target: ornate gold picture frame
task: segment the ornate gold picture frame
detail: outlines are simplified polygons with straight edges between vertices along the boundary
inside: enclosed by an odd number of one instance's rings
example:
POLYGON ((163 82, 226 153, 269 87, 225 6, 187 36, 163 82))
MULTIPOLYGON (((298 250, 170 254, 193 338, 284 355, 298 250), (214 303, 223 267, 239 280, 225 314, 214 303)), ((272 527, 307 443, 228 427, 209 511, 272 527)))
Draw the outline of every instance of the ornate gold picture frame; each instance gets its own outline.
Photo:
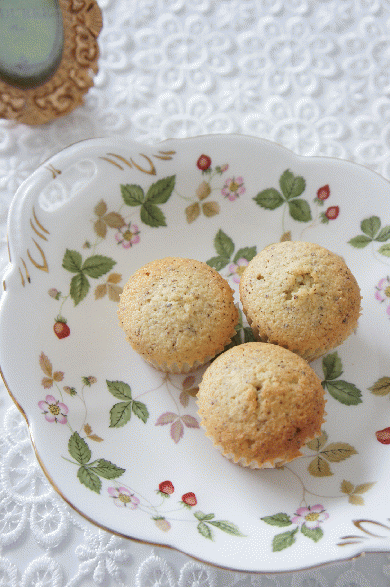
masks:
POLYGON ((61 11, 64 32, 62 55, 54 72, 47 80, 39 84, 22 88, 7 81, 0 75, 0 118, 12 119, 30 125, 36 125, 45 123, 67 114, 82 103, 84 95, 93 84, 93 74, 97 74, 97 63, 99 55, 99 50, 97 39, 103 24, 101 12, 96 0, 58 0, 58 4, 61 11))

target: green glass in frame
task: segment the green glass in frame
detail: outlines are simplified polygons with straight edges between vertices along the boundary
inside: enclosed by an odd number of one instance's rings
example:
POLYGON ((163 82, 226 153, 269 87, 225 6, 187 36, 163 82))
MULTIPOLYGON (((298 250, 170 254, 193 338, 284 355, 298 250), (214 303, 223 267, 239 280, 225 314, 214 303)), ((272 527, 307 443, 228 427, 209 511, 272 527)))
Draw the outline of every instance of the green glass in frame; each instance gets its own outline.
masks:
POLYGON ((58 0, 0 0, 0 78, 4 81, 19 88, 35 87, 42 84, 53 75, 61 60, 64 40, 64 35, 62 15, 58 0))
POLYGON ((42 124, 67 114, 83 102, 83 97, 93 84, 93 76, 98 69, 99 46, 97 40, 103 24, 101 11, 96 0, 0 0, 0 117, 31 125, 42 124))

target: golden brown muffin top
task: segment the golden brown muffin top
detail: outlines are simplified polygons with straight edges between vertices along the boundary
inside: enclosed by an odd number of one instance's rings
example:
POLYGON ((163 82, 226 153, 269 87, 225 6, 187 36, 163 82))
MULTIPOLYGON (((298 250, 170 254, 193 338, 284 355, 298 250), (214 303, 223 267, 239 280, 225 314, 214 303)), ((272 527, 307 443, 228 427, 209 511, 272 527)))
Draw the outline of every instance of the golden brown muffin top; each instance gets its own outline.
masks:
POLYGON ((307 242, 287 241, 268 246, 250 261, 240 280, 240 295, 245 314, 259 340, 280 344, 301 355, 310 361, 338 345, 356 328, 360 310, 361 297, 359 287, 355 278, 341 257, 319 245, 307 242))
POLYGON ((150 262, 135 272, 125 285, 118 308, 118 314, 121 326, 133 348, 147 359, 168 365, 187 363, 191 365, 208 357, 212 357, 228 343, 235 332, 234 328, 238 321, 238 311, 234 304, 233 292, 228 284, 217 271, 203 262, 184 258, 169 257, 150 262))
POLYGON ((325 401, 321 381, 306 361, 286 349, 269 343, 244 343, 232 348, 219 356, 207 369, 200 385, 197 400, 202 427, 224 455, 249 466, 254 461, 258 467, 267 466, 290 461, 301 454, 299 448, 309 440, 319 435, 323 421, 325 401))

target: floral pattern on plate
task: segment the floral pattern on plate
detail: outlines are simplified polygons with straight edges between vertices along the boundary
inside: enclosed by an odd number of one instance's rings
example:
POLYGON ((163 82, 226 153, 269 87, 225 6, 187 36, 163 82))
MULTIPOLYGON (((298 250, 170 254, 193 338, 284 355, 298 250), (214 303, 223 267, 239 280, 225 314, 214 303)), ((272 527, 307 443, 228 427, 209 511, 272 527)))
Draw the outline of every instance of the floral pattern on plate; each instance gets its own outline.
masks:
MULTIPOLYGON (((171 528, 171 515, 184 509, 191 509, 197 505, 196 493, 187 492, 182 495, 178 508, 165 511, 162 507, 164 501, 157 505, 142 497, 137 497, 137 492, 118 479, 124 475, 126 470, 103 458, 92 458, 92 452, 87 441, 104 442, 101 437, 93 433, 91 425, 87 422, 88 412, 85 388, 98 382, 94 376, 83 377, 80 393, 73 387, 65 386, 61 389, 58 384, 64 380, 64 372, 53 372, 52 364, 48 357, 42 352, 39 360, 41 368, 46 375, 41 382, 44 388, 56 387, 59 395, 63 400, 63 391, 73 399, 79 399, 85 408, 85 415, 79 431, 74 430, 71 424, 68 406, 50 394, 37 403, 47 422, 67 425, 71 433, 67 446, 69 456, 62 455, 63 459, 73 463, 77 468, 77 477, 79 482, 95 493, 100 494, 102 489, 102 480, 112 480, 115 485, 107 488, 108 495, 112 498, 115 506, 132 510, 139 509, 150 516, 160 530, 166 532, 171 528)), ((110 411, 110 427, 118 428, 127 424, 133 415, 146 424, 149 417, 148 409, 144 403, 132 398, 130 386, 124 382, 107 380, 106 384, 109 392, 122 402, 114 404, 110 411)), ((237 525, 229 521, 216 519, 214 514, 205 514, 197 509, 194 514, 197 531, 207 539, 214 540, 213 528, 217 528, 231 535, 242 536, 237 525)), ((174 413, 165 413, 159 417, 155 425, 171 424, 171 437, 177 443, 184 434, 184 425, 191 428, 199 428, 197 420, 190 415, 180 416, 174 413)), ((184 379, 181 400, 185 406, 188 402, 188 395, 193 395, 191 386, 194 376, 188 376, 184 379)), ((174 486, 169 480, 159 484, 158 493, 164 500, 174 493, 174 486)))
MULTIPOLYGON (((9 390, 28 418, 39 458, 53 485, 72 505, 91 520, 122 535, 184 549, 197 558, 236 570, 287 571, 357 554, 361 548, 380 549, 380 532, 388 515, 384 498, 389 481, 385 467, 390 435, 389 377, 378 356, 388 357, 388 261, 389 223, 379 195, 386 191, 387 183, 367 170, 342 162, 297 157, 272 143, 240 137, 213 137, 168 142, 157 147, 99 139, 76 145, 52 158, 19 190, 10 213, 10 265, 1 306, 0 359, 9 390), (216 268, 234 289, 237 302, 240 277, 251 259, 272 241, 309 239, 343 255, 363 288, 363 313, 357 331, 341 346, 313 364, 327 394, 327 419, 320 437, 304 446, 301 458, 271 471, 254 471, 231 464, 214 449, 199 427, 195 398, 203 369, 185 376, 162 374, 146 364, 127 346, 116 320, 116 305, 127 277, 145 262, 168 255, 197 258, 216 268), (80 162, 88 162, 88 181, 73 194, 69 177, 80 162), (35 336, 14 341, 10 333, 19 332, 21 320, 35 336), (14 370, 16 353, 23 370, 14 370), (353 194, 348 188, 352 176, 356 187, 353 194), (379 353, 370 343, 377 340, 379 353)), ((242 311, 231 346, 254 339, 242 311)))

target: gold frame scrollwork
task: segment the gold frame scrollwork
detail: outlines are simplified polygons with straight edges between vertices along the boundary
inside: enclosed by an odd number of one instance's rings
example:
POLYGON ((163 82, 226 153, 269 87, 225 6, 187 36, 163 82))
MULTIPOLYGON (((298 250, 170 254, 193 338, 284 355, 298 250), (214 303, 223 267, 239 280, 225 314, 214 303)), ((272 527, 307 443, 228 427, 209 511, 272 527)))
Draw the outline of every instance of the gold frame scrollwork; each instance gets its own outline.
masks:
POLYGON ((64 42, 61 60, 53 75, 44 83, 32 88, 22 89, 0 80, 0 118, 11 119, 29 125, 39 125, 69 113, 83 102, 83 96, 93 84, 93 74, 97 74, 98 68, 97 63, 99 55, 99 50, 97 39, 103 24, 102 15, 96 0, 58 0, 62 15, 64 32, 64 42))

